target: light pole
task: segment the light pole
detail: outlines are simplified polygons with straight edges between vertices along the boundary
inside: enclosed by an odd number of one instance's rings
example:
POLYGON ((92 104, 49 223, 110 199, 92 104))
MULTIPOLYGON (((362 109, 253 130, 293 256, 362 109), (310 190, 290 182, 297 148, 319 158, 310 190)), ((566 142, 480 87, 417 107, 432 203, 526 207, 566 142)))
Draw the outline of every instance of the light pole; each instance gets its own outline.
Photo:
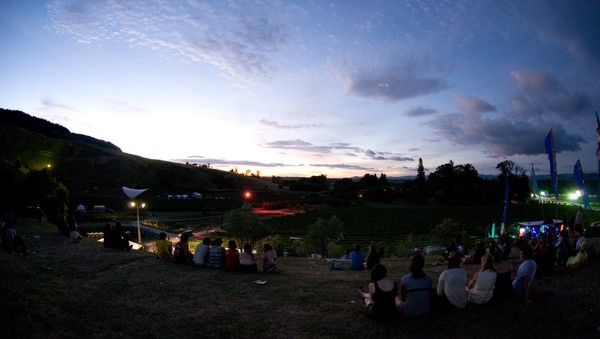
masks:
POLYGON ((132 201, 131 200, 130 205, 133 209, 134 206, 136 208, 137 222, 138 238, 138 242, 140 245, 141 246, 142 245, 141 238, 141 229, 139 216, 139 212, 140 206, 142 209, 145 208, 145 203, 136 203, 136 201, 132 201))
MULTIPOLYGON (((123 186, 122 189, 125 195, 127 195, 130 199, 134 199, 141 194, 147 190, 148 189, 133 189, 123 186)), ((139 205, 141 205, 134 200, 130 202, 130 206, 132 207, 136 207, 137 220, 138 238, 138 242, 140 246, 142 246, 141 237, 141 230, 139 218, 139 205)), ((143 209, 145 207, 145 203, 141 203, 143 209)))

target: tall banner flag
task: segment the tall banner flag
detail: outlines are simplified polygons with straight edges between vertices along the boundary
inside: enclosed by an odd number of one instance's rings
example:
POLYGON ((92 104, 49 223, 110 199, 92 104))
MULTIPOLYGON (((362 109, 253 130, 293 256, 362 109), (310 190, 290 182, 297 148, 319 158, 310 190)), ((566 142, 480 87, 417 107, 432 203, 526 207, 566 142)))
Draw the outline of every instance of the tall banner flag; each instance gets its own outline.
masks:
POLYGON ((537 180, 534 168, 534 165, 532 164, 530 177, 529 178, 529 187, 532 194, 537 195, 538 195, 539 191, 537 180))
POLYGON ((558 200, 558 188, 557 175, 556 156, 554 144, 553 133, 552 128, 548 134, 545 140, 545 147, 548 157, 550 165, 550 171, 552 187, 554 190, 555 195, 555 199, 558 200))
POLYGON ((576 163, 575 162, 573 177, 578 189, 582 192, 582 197, 585 209, 589 206, 589 199, 585 183, 584 175, 581 164, 579 158, 576 163))
MULTIPOLYGON (((600 119, 599 121, 597 110, 596 113, 596 121, 597 141, 597 148, 596 153, 598 160, 598 172, 600 175, 600 119)), ((598 182, 598 187, 600 188, 600 179, 598 182)), ((600 189, 599 190, 600 193, 600 189)))
POLYGON ((509 170, 505 171, 505 204, 503 212, 503 221, 501 227, 501 234, 504 234, 504 230, 507 220, 508 211, 509 203, 509 170))

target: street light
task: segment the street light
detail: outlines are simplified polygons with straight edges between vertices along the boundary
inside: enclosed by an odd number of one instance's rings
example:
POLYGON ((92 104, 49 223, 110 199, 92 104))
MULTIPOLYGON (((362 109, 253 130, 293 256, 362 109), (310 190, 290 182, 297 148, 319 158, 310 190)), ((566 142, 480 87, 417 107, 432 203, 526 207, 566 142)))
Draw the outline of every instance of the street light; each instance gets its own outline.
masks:
POLYGON ((135 206, 136 210, 137 220, 138 240, 138 242, 142 247, 141 236, 141 229, 139 215, 139 209, 142 208, 142 209, 145 208, 146 204, 142 202, 140 203, 136 203, 136 201, 131 201, 130 203, 130 207, 134 208, 135 206))
MULTIPOLYGON (((127 195, 130 199, 134 199, 148 189, 133 189, 123 186, 122 189, 125 195, 127 195)), ((138 242, 140 246, 142 246, 141 239, 141 230, 139 218, 139 204, 137 204, 135 200, 130 202, 130 206, 132 207, 136 207, 137 217, 138 238, 138 242)), ((143 209, 145 207, 145 203, 141 203, 143 209)))

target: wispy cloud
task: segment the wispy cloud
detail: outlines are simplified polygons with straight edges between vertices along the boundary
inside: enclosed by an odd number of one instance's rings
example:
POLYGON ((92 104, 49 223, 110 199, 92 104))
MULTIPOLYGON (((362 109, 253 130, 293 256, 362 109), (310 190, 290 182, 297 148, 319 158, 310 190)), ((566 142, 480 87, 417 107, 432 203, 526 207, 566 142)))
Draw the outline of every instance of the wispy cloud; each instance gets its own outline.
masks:
POLYGON ((282 124, 276 121, 268 120, 263 118, 259 120, 260 123, 267 126, 279 129, 293 129, 314 128, 320 128, 324 127, 324 123, 312 124, 282 124))
POLYGON ((271 17, 263 15, 268 5, 239 3, 230 6, 224 2, 161 2, 102 0, 94 1, 64 0, 51 2, 48 6, 51 21, 47 28, 61 34, 69 35, 81 43, 92 44, 101 44, 111 41, 116 41, 132 46, 142 46, 170 56, 175 55, 187 60, 203 62, 217 66, 232 78, 248 81, 252 79, 270 79, 278 70, 272 58, 275 52, 288 43, 288 32, 284 23, 273 22, 271 17))
POLYGON ((480 99, 473 97, 464 96, 456 95, 455 97, 455 101, 458 107, 462 112, 467 113, 471 113, 473 114, 478 113, 491 112, 496 111, 496 108, 492 105, 480 99))
POLYGON ((437 110, 432 108, 417 106, 418 107, 413 107, 409 108, 403 112, 403 115, 411 117, 415 117, 422 116, 431 115, 437 113, 437 110))

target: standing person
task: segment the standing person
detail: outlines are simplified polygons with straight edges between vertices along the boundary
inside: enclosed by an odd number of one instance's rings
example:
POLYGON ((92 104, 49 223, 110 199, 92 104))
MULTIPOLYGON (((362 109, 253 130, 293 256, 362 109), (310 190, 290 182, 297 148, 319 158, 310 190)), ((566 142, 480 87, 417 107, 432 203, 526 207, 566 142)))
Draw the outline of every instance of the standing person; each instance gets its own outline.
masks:
POLYGON ((402 317, 413 318, 422 316, 426 314, 430 311, 430 297, 432 289, 432 278, 423 271, 425 260, 421 254, 417 254, 412 259, 409 268, 410 274, 406 275, 401 279, 399 308, 399 312, 402 317))
POLYGON ((397 303, 398 291, 398 287, 396 282, 387 278, 387 271, 384 265, 376 264, 371 271, 371 282, 368 287, 368 291, 357 290, 364 299, 367 317, 374 319, 391 320, 396 318, 398 314, 397 303))
POLYGON ((556 264, 559 266, 565 266, 566 262, 569 257, 569 237, 568 230, 564 229, 559 233, 559 236, 555 244, 556 250, 556 264))
POLYGON ((278 271, 278 267, 277 256, 276 252, 270 244, 266 243, 263 246, 263 272, 268 272, 272 273, 278 271))
POLYGON ((181 264, 192 264, 192 255, 189 250, 188 242, 190 234, 188 233, 183 233, 180 238, 180 240, 175 246, 173 253, 174 258, 176 263, 181 264))
POLYGON ((583 210, 581 206, 580 205, 576 213, 576 215, 574 221, 574 228, 576 229, 583 226, 583 210))
POLYGON ((240 255, 240 271, 243 273, 257 273, 258 271, 257 265, 252 250, 251 246, 248 242, 243 245, 243 251, 240 255))
POLYGON ((438 280, 437 290, 437 294, 440 298, 440 305, 444 308, 448 307, 458 309, 464 309, 468 300, 465 288, 467 285, 467 275, 465 271, 460 268, 460 258, 457 256, 453 256, 448 259, 448 269, 442 272, 438 280))
POLYGON ((211 268, 222 268, 224 264, 225 256, 225 250, 222 246, 222 238, 217 238, 212 241, 211 246, 209 250, 209 263, 211 268))
POLYGON ((159 259, 168 260, 170 260, 172 256, 172 242, 167 239, 167 234, 164 232, 160 232, 159 236, 159 240, 155 242, 155 250, 157 255, 159 259))
POLYGON ((492 299, 497 277, 494 267, 494 261, 492 256, 486 253, 481 260, 481 269, 474 274, 468 285, 468 301, 477 304, 482 304, 486 303, 492 299))
POLYGON ((69 214, 67 218, 67 222, 70 238, 72 243, 78 243, 82 238, 80 234, 78 233, 77 228, 77 224, 73 215, 69 214))
POLYGON ((364 259, 365 257, 360 245, 358 243, 355 247, 354 251, 350 253, 350 269, 354 271, 360 271, 364 270, 364 259))
POLYGON ((211 239, 208 237, 204 237, 201 243, 199 243, 196 247, 194 252, 193 259, 194 264, 201 267, 205 267, 208 265, 209 261, 209 252, 211 243, 211 239))
POLYGON ((520 257, 521 263, 517 270, 517 274, 512 284, 512 289, 514 294, 521 296, 523 296, 526 303, 531 303, 530 294, 531 287, 534 279, 537 268, 537 266, 533 258, 533 252, 530 246, 526 245, 521 248, 520 253, 520 257))
POLYGON ((103 246, 107 248, 112 248, 112 242, 111 227, 110 223, 105 223, 104 234, 103 242, 103 246))
POLYGON ((376 247, 375 244, 371 244, 369 250, 369 254, 366 261, 366 265, 367 269, 372 270, 375 265, 380 263, 380 256, 379 252, 376 247))
POLYGON ((235 240, 229 240, 228 244, 228 248, 225 252, 225 261, 224 266, 225 270, 232 271, 238 271, 240 268, 240 257, 239 253, 237 249, 237 244, 235 240))

